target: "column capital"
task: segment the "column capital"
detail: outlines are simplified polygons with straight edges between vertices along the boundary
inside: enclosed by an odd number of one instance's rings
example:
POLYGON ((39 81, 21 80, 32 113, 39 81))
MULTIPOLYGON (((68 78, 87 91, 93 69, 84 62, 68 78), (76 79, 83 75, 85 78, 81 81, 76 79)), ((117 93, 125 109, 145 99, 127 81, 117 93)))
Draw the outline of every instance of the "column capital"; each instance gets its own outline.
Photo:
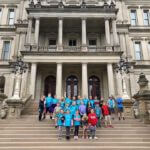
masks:
POLYGON ((112 18, 110 17, 106 17, 104 18, 105 22, 107 19, 108 21, 112 18))
POLYGON ((88 62, 83 62, 80 64, 88 64, 88 62))
POLYGON ((87 20, 87 18, 86 17, 82 17, 81 20, 87 20))
POLYGON ((61 17, 58 17, 58 20, 63 20, 65 18, 61 17))
POLYGON ((40 20, 40 17, 33 17, 37 20, 40 20))
POLYGON ((56 62, 56 64, 61 64, 62 66, 63 62, 56 62))

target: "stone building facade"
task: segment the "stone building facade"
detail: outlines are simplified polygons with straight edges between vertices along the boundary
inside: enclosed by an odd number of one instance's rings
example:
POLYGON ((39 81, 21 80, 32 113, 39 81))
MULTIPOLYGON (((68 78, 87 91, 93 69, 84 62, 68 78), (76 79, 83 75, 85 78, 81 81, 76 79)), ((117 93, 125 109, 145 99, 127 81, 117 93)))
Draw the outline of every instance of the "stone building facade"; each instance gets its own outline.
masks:
POLYGON ((138 87, 137 83, 138 77, 141 72, 145 73, 147 78, 150 80, 150 0, 1 0, 0 3, 0 91, 4 93, 9 97, 13 95, 15 83, 15 77, 9 62, 15 60, 15 56, 22 55, 23 59, 29 66, 27 72, 22 75, 20 97, 25 97, 31 94, 33 99, 39 99, 40 96, 49 92, 55 94, 59 97, 66 95, 77 96, 77 95, 86 96, 97 96, 107 99, 109 95, 115 95, 122 94, 123 90, 121 76, 115 72, 114 67, 119 61, 121 55, 128 57, 131 67, 130 73, 126 77, 127 92, 130 97, 138 91, 138 87))

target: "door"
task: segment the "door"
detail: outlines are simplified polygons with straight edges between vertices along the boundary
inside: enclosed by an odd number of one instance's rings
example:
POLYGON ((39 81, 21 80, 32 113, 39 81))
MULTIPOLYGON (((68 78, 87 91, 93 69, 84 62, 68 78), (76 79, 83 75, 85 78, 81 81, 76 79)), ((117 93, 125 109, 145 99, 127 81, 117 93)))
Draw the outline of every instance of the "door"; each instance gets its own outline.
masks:
POLYGON ((90 97, 91 95, 94 99, 96 95, 99 99, 101 96, 100 85, 100 81, 98 77, 96 76, 91 76, 89 79, 88 83, 89 85, 89 90, 88 88, 89 94, 90 97))
POLYGON ((54 96, 56 92, 56 80, 55 76, 51 76, 51 75, 47 77, 46 76, 45 82, 45 86, 44 93, 47 97, 48 93, 51 93, 52 96, 54 96))
POLYGON ((78 96, 78 80, 76 76, 72 75, 68 77, 66 81, 66 96, 70 96, 73 97, 74 96, 78 96))

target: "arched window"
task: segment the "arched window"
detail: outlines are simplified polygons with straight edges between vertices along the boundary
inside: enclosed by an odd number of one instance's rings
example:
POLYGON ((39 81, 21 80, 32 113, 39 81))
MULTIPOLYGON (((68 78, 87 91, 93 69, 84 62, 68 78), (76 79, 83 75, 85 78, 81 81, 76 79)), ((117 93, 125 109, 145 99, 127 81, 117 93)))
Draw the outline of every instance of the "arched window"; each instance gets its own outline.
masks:
POLYGON ((79 95, 78 94, 78 78, 76 76, 72 75, 68 77, 66 81, 66 96, 71 96, 71 97, 79 95))
POLYGON ((0 76, 0 93, 4 93, 5 81, 5 77, 4 76, 0 76))
POLYGON ((44 87, 45 85, 44 92, 44 93, 47 97, 48 93, 51 93, 52 96, 54 96, 56 92, 56 80, 55 76, 49 75, 51 76, 46 77, 44 87))
POLYGON ((88 87, 89 96, 92 96, 94 98, 96 95, 99 99, 101 96, 100 85, 100 81, 98 77, 96 76, 91 76, 88 81, 89 87, 88 85, 89 89, 88 87))

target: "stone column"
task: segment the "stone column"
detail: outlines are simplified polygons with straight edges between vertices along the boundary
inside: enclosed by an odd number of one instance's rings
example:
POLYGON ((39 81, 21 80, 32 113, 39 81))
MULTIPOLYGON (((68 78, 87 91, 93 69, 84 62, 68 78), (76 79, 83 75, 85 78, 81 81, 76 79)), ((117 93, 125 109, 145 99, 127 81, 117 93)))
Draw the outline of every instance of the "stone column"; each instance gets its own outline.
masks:
POLYGON ((116 94, 115 93, 114 84, 114 79, 113 68, 112 64, 107 64, 107 68, 108 82, 109 96, 112 95, 116 94))
POLYGON ((86 18, 82 18, 82 51, 87 51, 87 41, 86 36, 87 38, 87 34, 86 31, 87 33, 86 28, 86 18))
POLYGON ((114 45, 118 45, 119 44, 117 32, 116 23, 116 18, 113 18, 112 23, 113 37, 114 41, 113 39, 114 43, 114 45))
POLYGON ((109 18, 105 18, 105 30, 106 44, 109 45, 110 45, 110 31, 109 18))
POLYGON ((35 88, 36 80, 37 68, 37 64, 36 63, 32 63, 31 66, 31 72, 30 85, 30 95, 31 93, 33 100, 35 97, 35 88))
POLYGON ((61 98, 62 94, 62 63, 57 63, 57 67, 56 76, 56 96, 59 98, 61 98))
POLYGON ((39 41, 39 36, 40 22, 40 18, 36 18, 35 25, 35 44, 38 45, 39 41))
POLYGON ((88 97, 88 76, 87 67, 87 63, 82 63, 82 97, 88 97))
POLYGON ((63 19, 61 18, 59 18, 58 25, 58 43, 57 50, 59 51, 63 51, 63 19))
POLYGON ((27 33, 27 41, 26 39, 27 43, 31 43, 32 29, 32 18, 31 17, 27 18, 29 19, 27 33))

